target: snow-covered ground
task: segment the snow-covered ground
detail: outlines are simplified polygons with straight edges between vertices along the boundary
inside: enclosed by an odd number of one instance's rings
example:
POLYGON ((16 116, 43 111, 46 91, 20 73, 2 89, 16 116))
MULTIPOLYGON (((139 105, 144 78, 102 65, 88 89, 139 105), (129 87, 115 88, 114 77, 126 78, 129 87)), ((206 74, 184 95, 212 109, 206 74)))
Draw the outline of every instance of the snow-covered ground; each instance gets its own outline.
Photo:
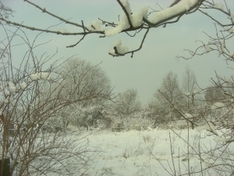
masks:
MULTIPOLYGON (((190 175, 201 175, 200 170, 209 167, 212 169, 205 170, 205 175, 220 175, 217 170, 213 171, 211 166, 220 163, 225 164, 224 158, 230 159, 234 160, 232 153, 228 152, 228 147, 232 152, 233 148, 233 142, 225 146, 225 150, 222 150, 221 145, 225 140, 225 136, 217 137, 209 132, 204 130, 192 129, 175 130, 151 129, 143 131, 138 131, 134 130, 130 131, 116 132, 101 130, 85 131, 81 132, 77 130, 72 130, 72 133, 75 137, 74 141, 70 141, 77 147, 84 145, 82 143, 84 140, 87 145, 86 151, 92 151, 87 155, 91 156, 90 161, 92 161, 79 171, 85 176, 152 176, 157 175, 161 176, 174 175, 188 175, 188 168, 190 168, 190 172, 194 172, 199 171, 195 174, 190 175), (220 152, 225 151, 223 154, 216 153, 219 146, 220 152), (212 151, 210 150, 216 147, 216 151, 212 151), (222 154, 222 159, 219 158, 222 154)), ((67 161, 66 164, 70 165, 71 170, 73 167, 80 168, 73 161, 67 161)), ((51 173, 50 171, 49 176, 60 175, 57 173, 51 173)), ((230 169, 226 172, 233 173, 230 169)), ((56 163, 54 167, 60 167, 56 163)), ((69 160, 74 159, 73 155, 69 160)), ((78 147, 77 151, 82 151, 78 147)), ((233 165, 234 163, 229 163, 233 165)))
MULTIPOLYGON (((188 141, 188 130, 178 130, 174 131, 168 130, 152 130, 150 131, 137 131, 115 132, 105 131, 95 132, 87 136, 87 140, 89 141, 89 146, 99 146, 99 156, 91 166, 88 175, 107 176, 111 175, 114 176, 140 176, 163 175, 163 176, 173 174, 174 170, 178 174, 187 173, 188 161, 192 170, 200 167, 200 160, 193 154, 197 153, 189 149, 190 156, 188 156, 188 148, 186 143, 184 140, 188 141), (166 169, 162 168, 166 166, 166 169)), ((212 136, 207 136, 208 132, 199 132, 196 130, 190 130, 189 133, 190 139, 189 143, 197 152, 199 145, 201 150, 205 147, 207 148, 216 145, 212 136)), ((203 156, 205 160, 202 163, 203 166, 208 165, 210 161, 207 156, 203 156)))

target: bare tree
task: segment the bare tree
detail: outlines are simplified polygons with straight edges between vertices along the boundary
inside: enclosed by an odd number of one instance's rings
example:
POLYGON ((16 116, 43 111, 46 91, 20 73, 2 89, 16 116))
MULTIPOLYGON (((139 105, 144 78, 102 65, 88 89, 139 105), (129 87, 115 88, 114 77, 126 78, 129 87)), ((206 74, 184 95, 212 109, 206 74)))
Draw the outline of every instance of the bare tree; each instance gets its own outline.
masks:
POLYGON ((159 113, 159 112, 161 113, 157 115, 157 121, 166 122, 177 119, 179 117, 177 113, 171 105, 172 104, 178 107, 179 109, 181 106, 181 105, 183 97, 181 94, 181 90, 180 89, 177 75, 172 72, 169 72, 163 79, 162 83, 159 90, 155 93, 155 100, 152 102, 156 103, 154 107, 158 110, 155 112, 159 113))
POLYGON ((194 72, 188 67, 186 67, 183 76, 182 88, 184 92, 183 93, 185 96, 186 106, 187 112, 191 111, 192 107, 195 106, 195 96, 198 91, 198 89, 196 77, 194 72))
POLYGON ((87 104, 100 105, 107 100, 111 100, 111 91, 112 89, 109 78, 107 76, 104 71, 100 68, 99 64, 95 65, 93 65, 90 63, 84 60, 80 59, 70 59, 65 63, 60 74, 65 80, 63 83, 63 88, 64 96, 72 95, 71 99, 72 98, 77 99, 79 96, 79 99, 94 94, 100 95, 94 99, 90 100, 90 102, 84 102, 87 104))
POLYGON ((217 87, 209 86, 211 87, 206 88, 204 97, 205 97, 206 102, 210 104, 212 104, 216 102, 221 102, 225 100, 226 99, 223 91, 221 88, 217 87))

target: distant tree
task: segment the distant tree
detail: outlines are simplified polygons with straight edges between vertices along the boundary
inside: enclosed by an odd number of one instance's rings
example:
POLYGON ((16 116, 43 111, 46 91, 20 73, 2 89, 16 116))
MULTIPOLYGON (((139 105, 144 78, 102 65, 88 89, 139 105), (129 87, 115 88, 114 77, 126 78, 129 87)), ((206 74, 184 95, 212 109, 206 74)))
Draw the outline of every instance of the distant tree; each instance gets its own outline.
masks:
POLYGON ((186 67, 184 73, 183 72, 182 86, 182 90, 185 97, 185 99, 184 100, 186 105, 185 106, 187 112, 189 112, 192 108, 192 106, 195 106, 195 96, 198 91, 198 89, 196 77, 195 73, 188 67, 186 67))
POLYGON ((170 115, 169 113, 169 109, 165 107, 165 105, 161 103, 155 98, 150 102, 148 104, 149 117, 154 121, 153 127, 155 128, 163 124, 165 124, 170 120, 172 119, 168 116, 170 115))
POLYGON ((126 117, 138 111, 140 111, 141 107, 141 104, 138 98, 138 96, 137 91, 133 89, 130 89, 122 93, 117 97, 114 105, 114 109, 117 114, 121 116, 125 116, 126 117))
POLYGON ((61 85, 63 88, 63 93, 65 97, 70 96, 71 99, 81 99, 84 97, 91 96, 89 95, 94 95, 97 97, 94 97, 88 101, 85 102, 86 105, 90 104, 95 105, 99 105, 106 101, 106 100, 110 100, 111 96, 112 87, 111 86, 110 81, 106 74, 101 68, 99 65, 100 64, 94 65, 84 60, 75 58, 74 59, 70 59, 65 62, 59 74, 64 80, 61 85))
MULTIPOLYGON (((105 102, 111 99, 112 88, 111 87, 110 81, 105 73, 99 65, 94 65, 81 59, 74 58, 66 61, 64 63, 57 71, 57 76, 60 81, 58 82, 53 82, 52 86, 55 88, 52 94, 54 97, 59 96, 60 101, 65 101, 68 97, 71 102, 75 100, 80 100, 76 101, 76 105, 72 104, 68 106, 60 111, 55 119, 58 125, 64 129, 66 129, 71 121, 70 117, 77 109, 73 107, 82 107, 87 109, 89 107, 99 107, 104 106, 105 102)), ((83 113, 79 120, 80 125, 85 123, 88 118, 95 118, 95 115, 91 113, 83 113)), ((45 86, 45 93, 48 89, 45 86)), ((89 119, 90 123, 93 119, 89 119)))
POLYGON ((155 102, 157 105, 156 107, 161 114, 163 119, 164 118, 168 120, 165 121, 173 120, 178 118, 178 114, 174 111, 174 106, 178 107, 176 108, 181 108, 181 104, 183 97, 181 94, 181 90, 180 89, 177 75, 172 72, 169 72, 163 79, 160 89, 155 93, 155 102))
POLYGON ((226 98, 224 94, 224 92, 221 87, 211 86, 207 88, 206 88, 204 97, 205 97, 206 102, 210 104, 216 103, 217 102, 221 102, 225 100, 226 98))

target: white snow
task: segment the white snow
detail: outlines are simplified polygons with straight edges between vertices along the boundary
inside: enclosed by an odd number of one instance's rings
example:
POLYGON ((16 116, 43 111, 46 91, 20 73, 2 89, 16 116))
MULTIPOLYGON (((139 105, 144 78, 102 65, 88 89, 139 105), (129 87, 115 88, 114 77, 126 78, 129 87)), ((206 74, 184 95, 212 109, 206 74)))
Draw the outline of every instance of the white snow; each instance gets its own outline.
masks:
POLYGON ((47 72, 40 72, 36 73, 30 75, 31 80, 35 81, 36 80, 44 79, 45 80, 49 80, 49 74, 51 73, 47 72))
MULTIPOLYGON (((131 13, 131 11, 129 3, 127 0, 121 0, 122 5, 124 6, 129 16, 131 22, 133 26, 133 27, 137 27, 143 24, 143 18, 146 18, 148 13, 148 8, 145 6, 141 8, 138 12, 131 13)), ((130 25, 127 17, 125 13, 123 17, 116 27, 109 29, 105 30, 105 35, 108 36, 113 36, 130 27, 130 25)))
POLYGON ((25 89, 27 87, 27 83, 26 82, 22 82, 21 84, 20 82, 20 87, 21 89, 25 89))
MULTIPOLYGON (((173 132, 169 130, 156 130, 154 129, 150 131, 138 131, 116 132, 109 132, 105 131, 95 132, 87 137, 90 145, 91 146, 100 146, 99 149, 101 152, 99 157, 94 165, 88 168, 92 168, 90 171, 91 175, 95 175, 99 176, 104 175, 115 175, 120 176, 125 175, 132 176, 169 175, 160 164, 159 160, 165 167, 169 168, 168 164, 172 165, 171 161, 173 157, 176 166, 181 165, 181 173, 186 172, 188 155, 187 156, 186 144, 180 137, 187 139, 187 130, 178 130, 174 131, 180 136, 178 136, 173 132), (170 142, 173 145, 171 154, 170 142), (170 132, 171 139, 168 137, 170 132)), ((216 141, 211 137, 202 138, 207 135, 205 131, 201 132, 197 132, 196 130, 190 130, 191 143, 195 149, 197 145, 207 146, 214 145, 215 147, 216 141), (199 145, 198 142, 202 142, 199 145)), ((189 157, 191 166, 194 167, 199 166, 200 161, 195 155, 192 150, 189 157)), ((204 165, 210 164, 208 159, 204 165)), ((209 156, 203 155, 203 159, 209 156)), ((177 171, 180 168, 176 167, 177 171)))
POLYGON ((217 143, 220 142, 224 142, 228 141, 228 139, 224 137, 218 136, 217 135, 214 139, 217 143))
MULTIPOLYGON (((127 46, 123 46, 121 40, 117 40, 115 43, 113 48, 116 47, 116 51, 117 50, 119 54, 124 54, 129 51, 128 47, 127 46)), ((115 55, 116 55, 114 48, 113 50, 112 48, 109 52, 110 54, 115 55)))
POLYGON ((47 72, 40 72, 39 74, 41 79, 47 80, 48 78, 49 80, 49 74, 51 73, 47 72))
POLYGON ((212 110, 225 107, 225 104, 221 102, 217 102, 215 103, 211 106, 211 108, 212 110))
POLYGON ((232 53, 228 54, 233 58, 234 58, 234 52, 232 53))
POLYGON ((206 123, 208 124, 201 126, 197 127, 196 129, 198 132, 205 131, 203 130, 208 131, 218 136, 218 134, 217 130, 216 130, 214 125, 212 123, 208 122, 206 123))
POLYGON ((16 89, 16 87, 14 83, 12 82, 8 82, 9 90, 11 93, 15 93, 16 89))
POLYGON ((157 23, 166 19, 172 16, 174 16, 184 12, 187 12, 189 10, 198 3, 199 0, 181 0, 180 2, 175 5, 171 7, 156 13, 154 15, 151 20, 152 23, 157 23))
POLYGON ((145 18, 146 18, 148 13, 148 8, 145 6, 143 7, 137 12, 132 14, 131 17, 131 21, 133 26, 136 27, 141 25, 144 17, 145 18))
POLYGON ((190 113, 185 113, 184 116, 189 119, 189 118, 193 118, 193 115, 189 114, 190 113))
POLYGON ((215 6, 214 7, 218 9, 223 10, 224 5, 221 3, 215 3, 215 6))
POLYGON ((4 93, 6 96, 10 95, 10 91, 5 89, 4 92, 4 93))
POLYGON ((210 52, 211 50, 210 46, 209 45, 205 45, 205 49, 206 53, 210 52))
POLYGON ((40 78, 38 73, 34 73, 36 74, 31 74, 30 76, 31 80, 33 80, 34 81, 39 79, 40 78))
POLYGON ((103 31, 102 26, 101 28, 102 23, 99 21, 93 21, 90 26, 89 29, 89 30, 94 31, 103 31))
POLYGON ((57 32, 62 33, 68 33, 68 30, 66 29, 61 29, 57 32))
POLYGON ((120 0, 121 4, 123 5, 126 10, 128 14, 131 14, 131 10, 130 5, 128 1, 129 0, 120 0))
MULTIPOLYGON (((198 170, 202 161, 203 169, 214 163, 212 159, 216 159, 215 155, 211 155, 208 151, 216 147, 217 143, 228 141, 224 138, 220 137, 207 136, 210 134, 205 131, 198 132, 197 130, 185 130, 161 130, 151 129, 148 131, 127 131, 123 132, 99 131, 98 130, 81 132, 77 130, 77 139, 83 139, 88 142, 88 146, 87 150, 94 151, 98 150, 98 153, 91 154, 96 158, 91 158, 92 162, 85 166, 84 170, 88 169, 85 175, 106 176, 142 176, 161 175, 165 176, 169 175, 174 175, 170 169, 173 166, 172 159, 175 165, 176 172, 187 176, 188 158, 190 162, 190 165, 193 169, 198 170), (188 140, 188 134, 189 136, 189 142, 193 149, 190 149, 189 154, 188 153, 186 141, 188 140), (202 154, 202 160, 198 158, 197 153, 201 150, 202 154), (170 174, 163 168, 163 166, 170 171, 170 174), (214 158, 210 157, 214 156, 214 158)), ((55 173, 46 174, 52 176, 59 175, 54 172, 55 173)), ((77 140, 77 146, 80 147, 80 140, 77 140)), ((210 170, 210 175, 214 175, 212 173, 213 169, 210 170)), ((230 149, 232 149, 233 145, 229 145, 230 149)), ((76 134, 76 130, 72 129, 73 132, 76 134)), ((74 165, 73 167, 78 167, 74 165)), ((196 174, 200 175, 201 173, 196 174)), ((77 151, 79 151, 78 147, 77 151)))
POLYGON ((128 20, 126 16, 126 14, 118 24, 116 27, 109 29, 105 30, 105 35, 108 36, 113 36, 119 33, 125 29, 127 29, 129 26, 128 20))

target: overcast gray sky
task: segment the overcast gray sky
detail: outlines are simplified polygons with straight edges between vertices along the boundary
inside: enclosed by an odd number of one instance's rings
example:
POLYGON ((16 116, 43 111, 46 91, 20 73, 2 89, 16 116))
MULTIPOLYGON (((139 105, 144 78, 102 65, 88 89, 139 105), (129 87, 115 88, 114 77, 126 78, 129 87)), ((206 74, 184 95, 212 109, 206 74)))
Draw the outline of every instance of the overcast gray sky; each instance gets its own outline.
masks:
MULTIPOLYGON (((41 48, 41 52, 46 52, 53 54, 58 47, 59 53, 56 57, 68 57, 74 55, 95 64, 102 62, 101 66, 110 79, 113 86, 115 86, 114 92, 122 92, 128 89, 133 88, 137 90, 141 101, 145 103, 149 102, 154 94, 160 86, 163 78, 170 71, 176 73, 180 79, 187 65, 196 73, 198 83, 203 87, 210 85, 210 78, 215 77, 215 71, 222 76, 230 76, 232 73, 230 69, 227 69, 227 64, 222 58, 218 58, 216 54, 209 54, 199 57, 195 57, 191 60, 177 60, 176 55, 186 55, 183 49, 194 49, 199 44, 194 41, 199 40, 208 41, 203 31, 212 34, 215 32, 214 24, 207 18, 198 13, 183 16, 178 23, 166 26, 165 28, 161 27, 151 30, 141 51, 136 52, 133 59, 129 55, 122 57, 113 57, 108 55, 108 51, 117 39, 121 39, 124 45, 127 45, 131 50, 139 46, 141 33, 139 37, 131 38, 123 34, 112 37, 100 38, 96 35, 90 35, 76 47, 67 49, 66 46, 75 43, 79 40, 78 36, 67 37, 48 34, 40 35, 39 42, 53 40, 43 48, 41 48)), ((33 0, 39 5, 46 8, 47 10, 64 18, 79 23, 82 19, 87 25, 99 18, 108 21, 118 22, 118 15, 124 14, 115 0, 41 0, 39 1, 33 0)), ((2 0, 4 4, 12 8, 15 12, 14 17, 10 20, 37 27, 46 28, 52 25, 60 23, 22 0, 2 0)), ((168 7, 172 2, 172 0, 129 0, 132 11, 137 11, 143 5, 148 6, 154 9, 159 9, 157 3, 164 8, 168 7)), ((55 29, 62 30, 72 31, 76 32, 75 29, 63 24, 55 27, 55 29)), ((26 30, 29 38, 33 38, 38 33, 26 30)), ((234 10, 234 4, 233 0, 228 0, 230 8, 234 10)), ((0 38, 4 37, 0 33, 0 38)))

